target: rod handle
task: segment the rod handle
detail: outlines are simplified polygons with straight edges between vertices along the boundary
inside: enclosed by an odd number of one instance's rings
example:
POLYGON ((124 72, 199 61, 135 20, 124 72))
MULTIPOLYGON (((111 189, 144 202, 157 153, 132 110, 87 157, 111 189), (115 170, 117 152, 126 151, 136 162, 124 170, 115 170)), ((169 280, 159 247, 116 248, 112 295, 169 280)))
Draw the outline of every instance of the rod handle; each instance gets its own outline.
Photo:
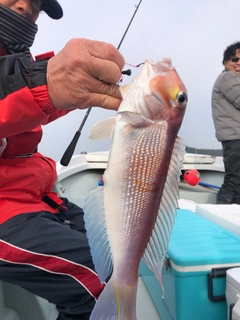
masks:
POLYGON ((80 131, 77 131, 74 136, 72 140, 62 157, 60 163, 61 165, 66 166, 68 165, 71 159, 75 149, 77 143, 80 136, 80 131))

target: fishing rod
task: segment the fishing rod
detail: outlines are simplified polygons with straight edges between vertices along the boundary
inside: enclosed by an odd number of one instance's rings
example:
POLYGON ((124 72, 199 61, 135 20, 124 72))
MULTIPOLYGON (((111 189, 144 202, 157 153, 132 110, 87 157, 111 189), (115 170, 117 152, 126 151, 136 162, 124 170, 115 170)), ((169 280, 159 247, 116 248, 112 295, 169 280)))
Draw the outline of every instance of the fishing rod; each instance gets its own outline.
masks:
MULTIPOLYGON (((92 107, 91 107, 89 108, 88 108, 86 113, 83 119, 79 128, 76 132, 73 138, 68 147, 64 153, 61 159, 60 164, 64 166, 67 166, 69 163, 71 159, 75 149, 78 141, 80 137, 82 129, 91 111, 92 107)), ((136 5, 135 6, 135 10, 129 23, 121 39, 117 48, 119 50, 126 35, 138 10, 141 4, 142 0, 140 0, 138 4, 136 5)), ((127 70, 123 70, 121 74, 126 75, 130 76, 131 74, 131 70, 129 69, 127 70)))

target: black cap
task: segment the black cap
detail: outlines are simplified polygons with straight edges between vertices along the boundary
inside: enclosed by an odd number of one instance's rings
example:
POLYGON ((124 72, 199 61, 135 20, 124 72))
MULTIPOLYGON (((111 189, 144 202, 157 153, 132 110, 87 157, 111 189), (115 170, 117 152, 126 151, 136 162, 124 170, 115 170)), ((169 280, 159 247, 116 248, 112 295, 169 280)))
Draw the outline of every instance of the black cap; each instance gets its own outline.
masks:
POLYGON ((55 20, 62 18, 63 14, 63 11, 61 6, 58 2, 57 0, 43 0, 41 6, 41 10, 45 11, 49 17, 53 18, 51 19, 57 19, 55 20))

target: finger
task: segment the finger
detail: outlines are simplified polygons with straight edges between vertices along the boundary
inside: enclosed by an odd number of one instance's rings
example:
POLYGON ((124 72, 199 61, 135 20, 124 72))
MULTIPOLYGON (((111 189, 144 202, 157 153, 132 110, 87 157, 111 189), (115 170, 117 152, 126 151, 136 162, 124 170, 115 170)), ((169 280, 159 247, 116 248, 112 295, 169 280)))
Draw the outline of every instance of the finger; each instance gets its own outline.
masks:
MULTIPOLYGON (((89 95, 88 100, 89 107, 91 106, 105 108, 103 109, 114 110, 118 110, 119 107, 121 103, 122 99, 119 99, 108 95, 100 94, 94 93, 96 94, 93 94, 89 95)), ((80 102, 79 107, 79 109, 82 109, 82 105, 80 102)))
POLYGON ((91 107, 101 107, 107 109, 113 110, 117 110, 122 100, 122 96, 119 87, 116 85, 111 85, 98 81, 98 85, 95 88, 94 92, 90 91, 87 94, 86 90, 85 93, 80 95, 82 96, 79 98, 77 108, 81 109, 91 107))
POLYGON ((119 51, 112 45, 104 42, 96 41, 91 41, 89 40, 87 44, 88 49, 90 54, 95 57, 100 59, 107 60, 111 61, 117 64, 121 71, 125 64, 125 61, 123 57, 119 51))
POLYGON ((111 97, 119 99, 123 100, 122 99, 122 95, 118 85, 114 84, 112 85, 105 83, 101 81, 98 81, 98 85, 95 88, 94 93, 111 96, 111 97))
MULTIPOLYGON (((118 99, 122 99, 122 95, 118 85, 116 84, 109 84, 105 82, 99 80, 95 78, 92 78, 90 83, 88 77, 86 77, 85 80, 85 86, 79 91, 80 95, 86 93, 91 95, 95 93, 97 94, 108 95, 118 99)), ((78 85, 80 88, 81 83, 79 83, 79 86, 76 82, 77 87, 78 85)))
POLYGON ((98 58, 92 57, 91 56, 91 61, 89 64, 89 72, 93 77, 98 79, 104 82, 112 84, 116 84, 121 78, 121 71, 116 63, 113 62, 108 60, 102 60, 98 58))
POLYGON ((100 99, 100 107, 104 108, 105 109, 111 110, 115 110, 117 111, 122 101, 121 99, 117 99, 110 96, 101 96, 100 99))

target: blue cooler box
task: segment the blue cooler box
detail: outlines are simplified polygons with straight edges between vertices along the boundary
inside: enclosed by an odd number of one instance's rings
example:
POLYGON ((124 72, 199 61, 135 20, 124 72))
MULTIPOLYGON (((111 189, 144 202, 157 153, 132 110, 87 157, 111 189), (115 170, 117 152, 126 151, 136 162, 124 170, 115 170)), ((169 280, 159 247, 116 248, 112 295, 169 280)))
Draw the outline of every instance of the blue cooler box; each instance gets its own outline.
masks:
POLYGON ((139 271, 162 320, 227 320, 227 305, 225 297, 226 283, 226 270, 232 267, 240 266, 240 237, 233 234, 189 210, 179 209, 169 244, 165 263, 163 269, 163 281, 165 292, 165 298, 161 297, 163 293, 159 282, 142 260, 139 271))

